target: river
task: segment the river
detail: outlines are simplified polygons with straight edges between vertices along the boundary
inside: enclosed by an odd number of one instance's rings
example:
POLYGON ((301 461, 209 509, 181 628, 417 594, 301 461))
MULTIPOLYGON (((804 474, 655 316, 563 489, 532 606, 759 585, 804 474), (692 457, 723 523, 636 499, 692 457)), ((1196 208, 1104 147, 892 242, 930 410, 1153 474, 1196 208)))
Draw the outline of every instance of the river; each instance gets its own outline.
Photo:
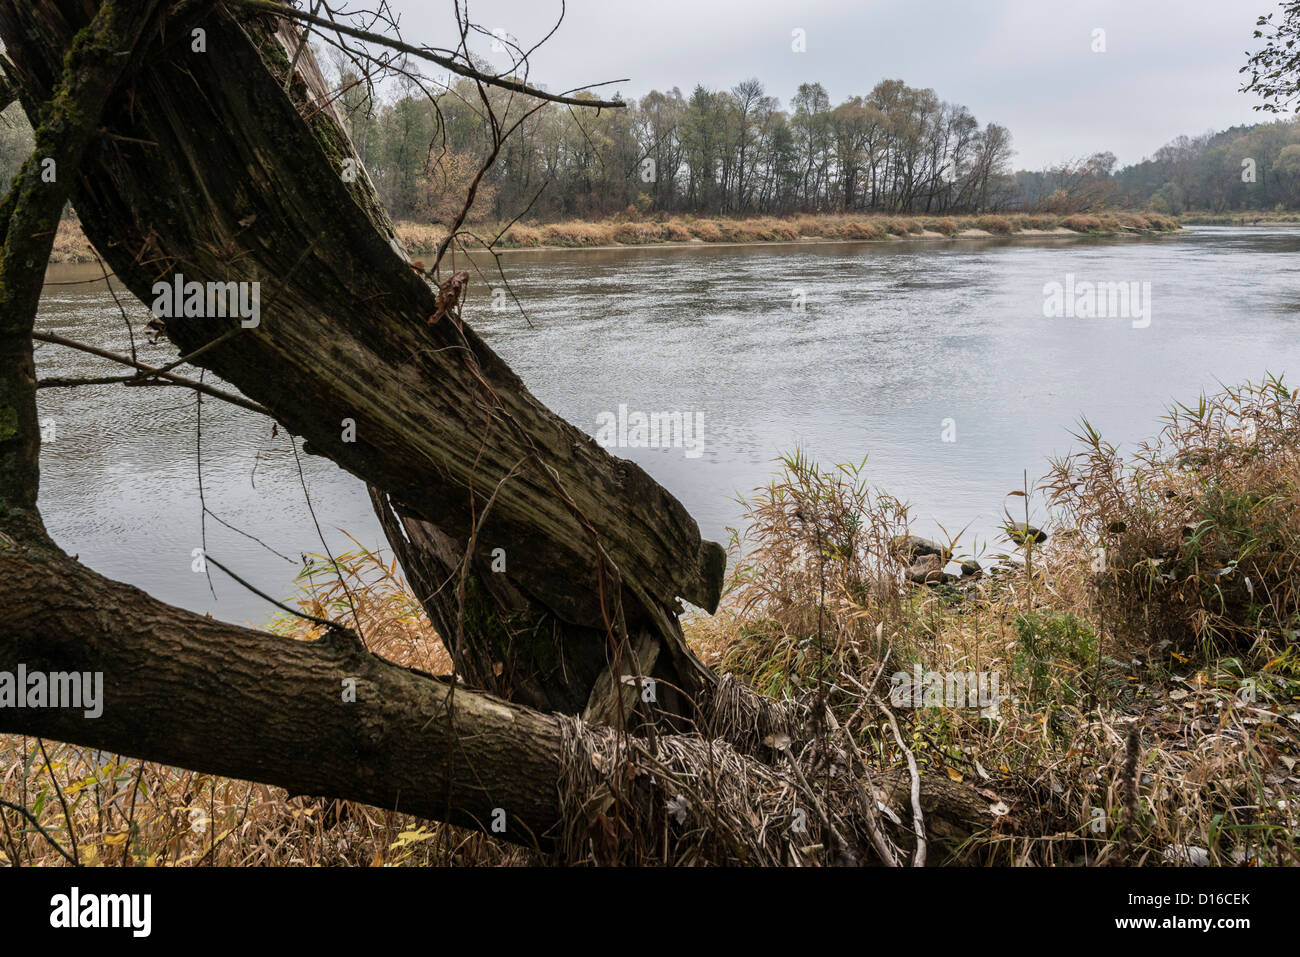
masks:
MULTIPOLYGON (((1174 235, 1109 239, 1063 238, 510 252, 501 257, 506 275, 528 316, 472 281, 465 316, 548 406, 590 434, 619 413, 681 412, 702 426, 698 448, 618 448, 680 498, 710 538, 723 542, 744 513, 735 497, 769 481, 778 455, 798 447, 826 465, 867 458, 871 482, 910 502, 918 533, 967 528, 966 541, 988 542, 1001 519, 1006 493, 1045 472, 1048 456, 1070 450, 1070 430, 1084 415, 1112 441, 1130 443, 1155 434, 1168 403, 1270 372, 1300 374, 1300 229, 1199 227, 1174 235), (1087 282, 1136 284, 1125 316, 1044 316, 1054 282, 1078 295, 1087 282)), ((210 400, 203 403, 200 447, 192 392, 98 386, 40 391, 40 416, 53 430, 42 450, 40 505, 50 532, 64 548, 101 573, 139 586, 168 602, 234 622, 264 623, 276 610, 222 575, 194 574, 191 554, 201 541, 199 449, 209 552, 275 597, 292 597, 301 553, 321 553, 307 494, 333 551, 356 549, 343 530, 371 548, 384 545, 362 483, 324 459, 302 455, 302 478, 287 439, 256 414, 210 400)), ((37 328, 120 352, 129 351, 122 316, 96 266, 52 266, 37 328)), ((36 351, 39 376, 114 375, 110 362, 44 344, 36 351)), ((126 297, 142 360, 160 364, 174 358, 174 346, 143 343, 146 308, 126 297)))

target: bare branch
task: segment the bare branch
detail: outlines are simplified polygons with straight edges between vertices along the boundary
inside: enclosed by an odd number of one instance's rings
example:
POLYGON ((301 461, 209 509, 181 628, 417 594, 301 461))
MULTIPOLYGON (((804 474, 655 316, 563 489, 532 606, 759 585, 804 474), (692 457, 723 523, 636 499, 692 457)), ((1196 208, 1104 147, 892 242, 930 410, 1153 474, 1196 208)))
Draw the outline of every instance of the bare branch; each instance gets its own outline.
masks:
MULTIPOLYGON (((228 4, 317 25, 361 40, 383 46, 436 64, 456 74, 483 83, 544 100, 576 106, 598 108, 623 108, 626 104, 620 100, 600 101, 549 93, 515 80, 488 75, 448 57, 438 55, 425 48, 418 47, 378 34, 346 26, 330 19, 278 4, 270 0, 225 0, 228 4)), ((592 87, 627 81, 627 77, 591 85, 592 87)))
MULTIPOLYGON (((186 387, 209 396, 261 414, 273 417, 267 408, 240 395, 193 380, 97 347, 50 333, 33 332, 31 339, 70 348, 141 370, 150 376, 164 379, 174 384, 186 387)), ((41 380, 37 387, 52 387, 97 384, 109 384, 116 381, 137 381, 135 376, 114 378, 106 377, 102 380, 67 380, 51 379, 41 380)))

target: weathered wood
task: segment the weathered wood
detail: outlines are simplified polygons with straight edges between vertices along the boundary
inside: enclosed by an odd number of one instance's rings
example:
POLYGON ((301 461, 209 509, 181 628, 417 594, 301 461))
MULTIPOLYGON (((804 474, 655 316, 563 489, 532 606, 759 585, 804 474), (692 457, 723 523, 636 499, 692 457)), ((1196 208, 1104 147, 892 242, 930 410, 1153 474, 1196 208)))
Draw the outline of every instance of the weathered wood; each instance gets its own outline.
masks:
MULTIPOLYGON (((261 282, 262 321, 195 359, 268 409, 309 447, 377 487, 407 516, 435 527, 453 552, 464 555, 472 536, 479 546, 469 558, 474 620, 508 641, 545 634, 548 641, 533 648, 479 649, 483 658, 510 657, 510 673, 533 700, 567 710, 580 710, 609 656, 609 626, 623 612, 629 632, 648 628, 677 660, 686 653, 676 622, 678 597, 712 610, 717 604, 724 561, 720 546, 704 541, 686 509, 636 465, 610 455, 590 438, 546 409, 470 327, 447 319, 428 325, 436 292, 411 268, 338 120, 310 96, 312 60, 305 50, 289 94, 279 74, 289 63, 274 17, 232 13, 218 5, 192 4, 133 79, 130 93, 109 103, 102 136, 89 148, 73 197, 86 232, 129 289, 150 303, 154 283, 182 273, 187 281, 261 282), (575 685, 558 685, 546 660, 555 641, 562 645, 575 685), (491 549, 507 548, 507 572, 490 571, 491 549), (193 50, 190 27, 206 30, 206 53, 193 50), (522 607, 501 607, 493 596, 509 591, 522 607), (359 174, 351 182, 342 174, 349 159, 359 174), (495 494, 485 522, 477 519, 495 494)), ((0 32, 13 60, 12 78, 29 112, 46 96, 71 37, 93 12, 89 0, 0 0, 0 32)), ((178 318, 167 321, 169 338, 188 354, 237 326, 238 319, 178 318)), ((444 632, 459 620, 437 622, 444 632)))
POLYGON ((4 243, 0 265, 0 367, 6 371, 0 378, 0 509, 35 512, 40 441, 35 400, 35 377, 31 338, 35 313, 42 290, 43 267, 50 255, 59 217, 71 192, 74 174, 90 146, 94 128, 129 61, 129 55, 152 17, 159 0, 146 0, 124 14, 109 4, 88 10, 85 29, 69 40, 48 85, 52 95, 40 99, 41 109, 28 108, 35 120, 34 153, 28 158, 0 206, 0 225, 4 243))
POLYGON ((134 587, 110 581, 68 559, 51 542, 0 534, 0 580, 4 581, 0 670, 14 671, 20 662, 30 671, 103 673, 103 715, 90 719, 76 709, 0 708, 0 732, 31 734, 215 774, 283 786, 292 793, 336 797, 486 830, 496 807, 507 813, 507 838, 529 845, 557 823, 561 733, 555 718, 391 664, 334 633, 316 642, 299 642, 221 622, 169 606, 134 587), (344 702, 345 681, 355 683, 355 703, 344 702))
MULTIPOLYGON (((5 583, 0 619, 0 670, 99 672, 103 675, 102 715, 94 719, 68 708, 0 708, 0 732, 34 735, 209 773, 285 787, 290 793, 360 801, 382 808, 488 831, 516 843, 550 849, 569 830, 596 824, 579 806, 601 788, 618 787, 622 776, 611 767, 574 766, 563 717, 543 713, 394 665, 338 634, 306 643, 225 623, 166 605, 136 588, 108 580, 70 559, 38 530, 18 527, 14 536, 0 533, 0 580, 5 583), (558 783, 565 778, 591 782, 566 809, 558 783), (489 828, 498 809, 505 813, 505 832, 489 828), (355 688, 355 702, 344 701, 345 681, 355 688)), ((941 777, 925 777, 921 798, 932 839, 951 848, 991 821, 987 800, 941 777)), ((904 770, 877 775, 876 794, 907 824, 909 777, 904 770)), ((638 805, 630 812, 646 819, 663 812, 646 793, 630 790, 624 797, 638 805)), ((587 728, 606 754, 613 750, 614 729, 587 728)), ((742 757, 738 773, 773 774, 759 760, 742 757)), ((894 834, 904 844, 910 831, 903 825, 894 834)), ((673 737, 659 740, 671 753, 673 737)))

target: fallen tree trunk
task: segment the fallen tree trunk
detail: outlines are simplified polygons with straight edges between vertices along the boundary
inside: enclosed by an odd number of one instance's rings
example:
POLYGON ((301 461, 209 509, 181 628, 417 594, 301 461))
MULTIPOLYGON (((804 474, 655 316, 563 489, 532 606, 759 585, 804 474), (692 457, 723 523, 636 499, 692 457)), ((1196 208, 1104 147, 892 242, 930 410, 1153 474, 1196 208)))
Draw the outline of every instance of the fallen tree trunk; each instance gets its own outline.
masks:
MULTIPOLYGON (((73 561, 40 534, 0 535, 0 581, 5 581, 1 669, 23 663, 29 671, 103 673, 102 716, 92 718, 68 708, 0 708, 0 732, 36 735, 210 773, 282 786, 291 793, 346 799, 475 828, 548 853, 563 862, 815 863, 827 858, 826 847, 861 862, 873 860, 863 813, 849 794, 809 790, 778 756, 771 763, 740 753, 727 742, 694 735, 662 735, 652 743, 561 715, 545 714, 387 662, 336 631, 315 642, 301 642, 217 621, 164 604, 131 586, 110 581, 73 561), (840 849, 815 808, 823 800, 848 846, 840 849)), ((950 848, 993 821, 983 797, 944 779, 924 778, 921 801, 930 832, 950 848)), ((872 793, 902 821, 881 825, 905 850, 910 832, 909 778, 904 771, 877 775, 872 793)))

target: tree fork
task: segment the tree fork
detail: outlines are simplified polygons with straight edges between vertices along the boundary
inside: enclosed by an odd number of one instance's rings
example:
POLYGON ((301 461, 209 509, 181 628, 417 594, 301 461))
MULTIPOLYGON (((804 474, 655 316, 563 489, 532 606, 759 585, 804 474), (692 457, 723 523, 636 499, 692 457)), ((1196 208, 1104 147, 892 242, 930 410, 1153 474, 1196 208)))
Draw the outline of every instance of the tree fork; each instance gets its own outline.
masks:
MULTIPOLYGON (((447 319, 431 325, 436 292, 413 271, 332 108, 309 50, 304 50, 286 94, 284 78, 297 37, 279 17, 198 3, 187 6, 185 25, 206 31, 201 53, 185 31, 167 30, 165 44, 134 75, 129 100, 110 110, 78 173, 74 201, 87 234, 131 292, 148 302, 158 280, 263 282, 270 289, 260 324, 194 358, 269 411, 312 452, 325 455, 384 493, 410 518, 426 523, 464 554, 472 538, 481 547, 468 564, 483 615, 496 619, 495 628, 471 630, 467 643, 494 635, 551 635, 507 648, 481 647, 476 657, 502 665, 501 691, 558 710, 580 712, 612 657, 609 622, 621 606, 630 628, 647 628, 668 654, 658 656, 677 685, 701 687, 676 622, 678 597, 713 611, 725 564, 721 547, 704 540, 684 507, 635 464, 616 458, 540 404, 511 370, 468 326, 447 319), (507 550, 508 572, 493 573, 487 556, 498 546, 507 550), (474 524, 493 493, 497 498, 483 527, 474 524), (555 643, 562 645, 565 669, 555 670, 555 643), (494 599, 508 593, 514 601, 500 608, 494 599)), ((47 93, 73 28, 90 17, 85 0, 0 0, 0 31, 13 61, 10 77, 30 113, 47 93)), ((168 319, 168 336, 185 355, 217 340, 235 320, 168 319)), ((443 633, 454 633, 442 607, 431 610, 443 633)))

